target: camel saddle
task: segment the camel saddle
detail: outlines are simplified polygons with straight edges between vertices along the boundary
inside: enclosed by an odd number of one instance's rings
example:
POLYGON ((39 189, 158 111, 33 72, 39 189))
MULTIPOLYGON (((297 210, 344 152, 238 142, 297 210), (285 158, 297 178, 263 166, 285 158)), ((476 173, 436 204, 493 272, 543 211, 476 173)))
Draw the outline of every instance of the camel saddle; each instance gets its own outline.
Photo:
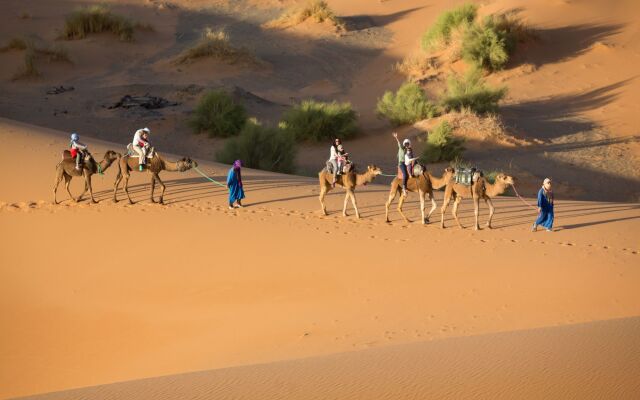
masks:
MULTIPOLYGON (((420 176, 427 171, 425 166, 421 164, 415 164, 413 167, 412 175, 409 177, 413 177, 416 178, 420 176)), ((397 169, 397 178, 399 179, 403 179, 403 175, 401 170, 399 166, 397 169)))
POLYGON ((469 186, 476 182, 479 178, 483 176, 483 172, 475 168, 468 168, 466 169, 456 169, 455 174, 455 182, 462 185, 469 186))
MULTIPOLYGON (((346 174, 352 171, 356 172, 355 171, 355 166, 352 162, 348 161, 343 167, 342 174, 346 174)), ((333 168, 333 164, 329 161, 327 161, 326 165, 326 169, 330 174, 334 174, 333 168)))
MULTIPOLYGON (((134 144, 130 143, 127 146, 127 152, 126 156, 130 157, 131 158, 139 158, 139 157, 138 153, 133 150, 133 145, 134 144)), ((155 151, 154 147, 150 147, 150 148, 147 154, 147 159, 152 159, 155 155, 155 151)))

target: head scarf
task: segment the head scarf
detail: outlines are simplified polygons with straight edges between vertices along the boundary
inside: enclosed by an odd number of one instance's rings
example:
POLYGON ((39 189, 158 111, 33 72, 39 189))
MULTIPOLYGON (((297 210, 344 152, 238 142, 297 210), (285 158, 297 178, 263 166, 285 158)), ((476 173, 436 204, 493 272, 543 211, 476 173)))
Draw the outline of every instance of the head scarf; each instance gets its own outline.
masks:
POLYGON ((545 178, 543 182, 543 186, 542 187, 544 191, 544 194, 550 204, 553 204, 554 200, 553 190, 551 189, 547 189, 545 186, 545 184, 550 183, 553 181, 549 178, 545 178))
POLYGON ((239 169, 242 167, 242 163, 241 160, 235 160, 233 164, 233 168, 235 169, 239 169))

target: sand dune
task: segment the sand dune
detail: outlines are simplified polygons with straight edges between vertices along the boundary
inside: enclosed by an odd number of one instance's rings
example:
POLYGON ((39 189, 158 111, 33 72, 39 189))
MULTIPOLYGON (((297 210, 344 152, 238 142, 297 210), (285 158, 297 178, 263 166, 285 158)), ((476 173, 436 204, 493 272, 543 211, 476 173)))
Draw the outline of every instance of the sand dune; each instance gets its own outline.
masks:
MULTIPOLYGON (((135 205, 111 202, 112 170, 94 180, 98 204, 64 202, 56 207, 51 204, 54 167, 67 141, 65 134, 3 119, 0 123, 0 158, 5 168, 0 169, 0 223, 2 233, 0 309, 0 355, 0 397, 12 397, 156 376, 314 356, 444 338, 636 316, 640 308, 637 234, 640 209, 633 204, 557 201, 558 232, 528 232, 533 215, 517 198, 497 198, 496 230, 478 232, 405 223, 393 212, 391 225, 383 222, 387 186, 370 185, 357 192, 363 219, 343 218, 338 211, 342 204, 342 194, 328 196, 329 217, 320 216, 315 179, 246 170, 247 209, 232 211, 226 209, 226 192, 191 172, 166 174, 168 206, 149 205, 147 177, 140 173, 131 179, 135 205)), ((227 167, 201 160, 201 169, 222 180, 227 167)), ((109 148, 119 150, 125 146, 85 138, 96 155, 109 148)), ((419 215, 414 196, 406 209, 413 220, 419 215)), ((460 212, 469 227, 472 214, 467 203, 460 212)), ((75 182, 72 189, 77 193, 82 182, 75 182)))
POLYGON ((443 399, 623 399, 637 399, 640 394, 640 344, 637 339, 640 332, 640 317, 585 324, 441 340, 427 343, 416 343, 307 359, 184 374, 107 385, 30 397, 41 400, 68 399, 180 399, 184 398, 223 399, 443 399))

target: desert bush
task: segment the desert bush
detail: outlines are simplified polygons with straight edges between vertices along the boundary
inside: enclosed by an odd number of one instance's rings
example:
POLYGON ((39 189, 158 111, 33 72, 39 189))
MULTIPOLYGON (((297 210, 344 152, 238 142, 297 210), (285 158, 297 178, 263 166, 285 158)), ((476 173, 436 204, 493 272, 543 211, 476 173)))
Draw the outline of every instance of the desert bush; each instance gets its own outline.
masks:
POLYGON ((11 50, 26 50, 29 45, 29 44, 25 39, 19 38, 13 37, 15 38, 10 39, 8 43, 0 49, 3 52, 11 50))
POLYGON ((334 12, 329 6, 327 2, 323 0, 310 0, 302 8, 291 10, 283 14, 281 17, 266 24, 265 27, 272 28, 285 28, 297 25, 305 21, 310 18, 313 18, 316 22, 321 23, 329 20, 335 27, 341 30, 344 30, 346 26, 343 20, 336 16, 334 12))
POLYGON ((228 34, 222 30, 215 31, 210 28, 206 28, 200 40, 192 47, 185 50, 175 61, 179 64, 189 63, 201 58, 210 57, 231 64, 259 64, 259 60, 246 48, 236 48, 231 45, 228 34))
POLYGON ((81 8, 73 12, 66 18, 62 36, 67 40, 80 39, 84 38, 91 33, 110 32, 118 36, 121 41, 131 41, 133 38, 134 24, 128 19, 120 15, 112 13, 108 7, 101 5, 96 5, 88 7, 81 8))
POLYGON ((422 41, 422 48, 425 50, 432 50, 438 46, 448 44, 451 38, 452 31, 470 24, 475 20, 477 13, 477 7, 475 4, 467 3, 451 10, 445 12, 440 15, 433 26, 423 34, 422 41))
POLYGON ((523 42, 534 37, 532 31, 525 26, 520 20, 513 16, 505 14, 499 15, 490 15, 484 18, 481 24, 476 24, 470 27, 465 31, 461 51, 462 57, 468 62, 474 64, 487 70, 492 71, 503 69, 514 52, 518 43, 523 42))
POLYGON ((455 110, 459 111, 466 109, 479 113, 496 112, 498 109, 498 103, 506 94, 507 89, 503 87, 495 89, 487 87, 482 76, 481 70, 477 69, 471 69, 462 77, 455 75, 451 75, 448 79, 446 92, 442 100, 442 105, 445 110, 455 110))
POLYGON ((421 159, 422 162, 427 163, 432 163, 444 161, 450 161, 459 158, 462 154, 464 150, 462 139, 453 136, 453 129, 447 121, 443 121, 428 134, 426 144, 421 159))
POLYGON ((33 47, 27 47, 24 56, 24 64, 22 68, 15 74, 14 73, 13 79, 16 80, 28 78, 34 78, 40 76, 40 73, 37 69, 35 64, 36 52, 33 47))
POLYGON ((217 161, 230 164, 236 159, 240 159, 246 167, 279 172, 288 173, 294 172, 294 164, 297 148, 295 139, 290 132, 276 128, 264 127, 254 119, 249 119, 238 136, 228 139, 221 150, 216 155, 217 161))
POLYGON ((66 48, 60 44, 55 44, 54 46, 41 48, 36 50, 38 53, 44 55, 48 57, 49 61, 64 61, 69 62, 71 61, 69 57, 68 52, 66 48))
POLYGON ((394 70, 408 77, 418 78, 423 77, 430 71, 436 70, 438 66, 436 57, 429 57, 423 54, 415 54, 406 57, 401 61, 394 64, 394 70))
POLYGON ((346 139, 354 136, 357 132, 357 114, 352 108, 350 103, 326 102, 319 102, 312 100, 306 100, 288 110, 283 116, 280 127, 291 133, 298 140, 308 140, 317 141, 330 140, 336 137, 346 139))
POLYGON ((206 132, 210 137, 227 137, 235 135, 242 129, 246 122, 247 116, 245 108, 240 104, 236 103, 230 95, 223 91, 210 91, 203 95, 199 102, 189 123, 196 133, 206 132))
POLYGON ((382 98, 379 99, 377 105, 377 112, 379 116, 387 118, 394 126, 413 123, 426 118, 431 118, 437 115, 438 111, 436 105, 429 101, 424 91, 418 84, 410 82, 405 82, 398 90, 395 94, 390 91, 385 92, 382 98))

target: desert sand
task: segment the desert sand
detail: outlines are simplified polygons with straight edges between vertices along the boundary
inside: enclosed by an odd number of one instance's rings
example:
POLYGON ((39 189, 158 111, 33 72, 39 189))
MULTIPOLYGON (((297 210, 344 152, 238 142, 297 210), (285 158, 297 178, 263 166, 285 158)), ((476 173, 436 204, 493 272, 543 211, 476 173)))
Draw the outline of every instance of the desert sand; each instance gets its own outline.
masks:
MULTIPOLYGON (((639 3, 634 1, 500 0, 481 3, 480 14, 514 10, 537 31, 540 39, 518 52, 507 69, 487 77, 492 84, 506 84, 510 89, 500 112, 517 142, 507 145, 469 138, 467 156, 487 169, 499 169, 515 176, 524 201, 510 195, 495 198, 494 230, 472 231, 472 202, 465 200, 459 213, 466 230, 457 229, 448 211, 443 231, 437 210, 428 225, 420 225, 417 196, 411 193, 404 209, 413 222, 405 223, 392 205, 391 224, 383 221, 390 179, 384 176, 356 192, 362 220, 341 216, 344 193, 340 188, 327 195, 328 216, 321 216, 316 172, 324 165, 328 144, 301 144, 295 176, 244 168, 246 208, 228 210, 226 189, 208 181, 194 171, 161 173, 167 186, 166 205, 150 204, 148 175, 134 172, 129 185, 135 204, 129 205, 120 189, 117 203, 111 202, 116 166, 92 178, 97 204, 71 202, 62 185, 58 191, 59 206, 53 204, 54 171, 71 131, 78 131, 98 159, 109 149, 122 153, 135 128, 150 126, 157 149, 170 160, 190 155, 211 178, 223 182, 229 167, 212 161, 223 140, 192 134, 185 121, 205 89, 226 88, 264 123, 275 123, 288 106, 305 98, 350 101, 358 112, 362 133, 346 145, 360 165, 377 164, 388 174, 395 173, 395 146, 388 123, 374 115, 375 102, 385 90, 395 90, 405 78, 391 66, 419 49, 420 34, 446 9, 462 1, 328 1, 353 29, 340 35, 312 23, 274 32, 259 28, 296 0, 108 1, 114 10, 153 26, 153 30, 136 30, 133 43, 121 43, 107 33, 63 43, 72 63, 37 60, 40 78, 13 80, 23 58, 19 50, 0 52, 0 359, 0 398, 129 399, 221 398, 512 399, 639 399, 640 335, 639 252, 640 217, 639 64, 639 3), (178 67, 170 62, 208 26, 225 26, 234 42, 250 47, 267 65, 259 69, 236 68, 211 60, 178 67), (542 178, 552 175, 556 183, 556 231, 529 232, 536 213, 530 207, 542 178), (150 94, 180 103, 160 110, 108 109, 123 96, 150 94), (60 84, 75 90, 52 95, 47 91, 60 84)), ((0 3, 0 45, 19 35, 54 44, 67 14, 78 6, 96 2, 11 0, 0 3)), ((424 86, 430 94, 442 90, 447 71, 461 68, 447 64, 424 86)), ((423 124, 399 128, 401 136, 419 137, 423 124)), ((74 177, 70 190, 78 195, 84 183, 74 177)), ((447 165, 429 165, 437 176, 447 165)), ((489 212, 481 206, 481 225, 489 212)), ((443 192, 435 192, 439 207, 443 192)))
MULTIPOLYGON (((2 169, 0 221, 2 228, 2 334, 1 397, 13 397, 179 373, 312 357, 408 343, 438 342, 442 339, 638 316, 640 308, 637 234, 640 210, 635 204, 557 201, 558 231, 531 233, 528 228, 535 214, 516 198, 498 198, 493 231, 459 230, 447 214, 448 229, 440 230, 436 225, 405 224, 395 212, 390 225, 383 222, 387 185, 370 185, 357 192, 363 220, 341 217, 342 194, 331 194, 327 199, 330 216, 321 216, 314 179, 246 170, 247 208, 227 210, 225 191, 192 172, 165 174, 167 206, 150 204, 145 173, 132 177, 135 205, 110 201, 114 170, 93 179, 98 205, 71 202, 60 192, 63 204, 52 206, 53 169, 67 140, 64 133, 1 120, 2 162, 23 167, 2 169)), ((558 360, 553 373, 570 375, 578 382, 591 382, 592 373, 603 373, 594 358, 594 368, 576 372, 558 360)), ((607 351, 611 358, 637 367, 637 354, 617 347, 607 351)), ((200 169, 221 181, 227 167, 201 161, 200 169)), ((124 146, 91 140, 94 155, 124 146)), ((463 224, 470 226, 472 215, 469 203, 462 203, 463 224)), ((407 207, 409 218, 419 218, 415 195, 407 207)), ((583 356, 600 345, 585 339, 583 356)), ((409 357, 401 369, 420 370, 409 357)), ((76 194, 82 183, 74 181, 71 188, 76 194)), ((625 385, 624 394, 634 389, 625 385)))

